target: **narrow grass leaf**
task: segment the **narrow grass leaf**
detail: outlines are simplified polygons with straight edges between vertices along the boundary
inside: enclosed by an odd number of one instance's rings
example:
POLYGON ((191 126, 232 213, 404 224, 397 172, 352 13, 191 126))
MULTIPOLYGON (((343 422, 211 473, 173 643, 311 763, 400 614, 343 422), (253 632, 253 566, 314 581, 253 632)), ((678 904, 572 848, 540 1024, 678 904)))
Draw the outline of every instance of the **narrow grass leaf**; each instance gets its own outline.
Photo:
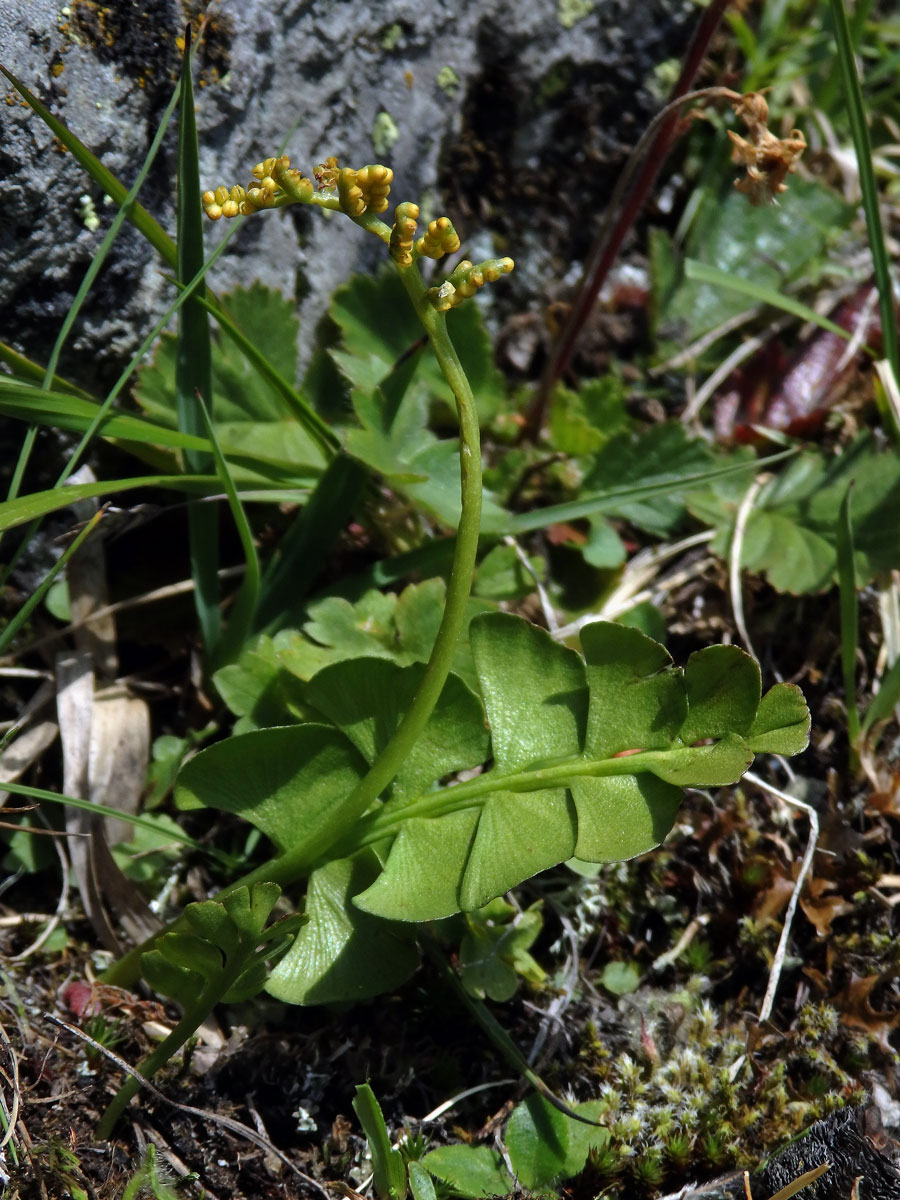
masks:
MULTIPOLYGON (((8 366, 14 378, 24 381, 40 382, 46 378, 47 369, 20 353, 4 342, 0 341, 0 361, 8 366)), ((56 390, 76 396, 89 401, 96 402, 90 393, 61 376, 54 373, 49 384, 56 390)))
POLYGON ((860 726, 856 692, 856 662, 858 646, 858 603, 854 557, 854 540, 851 519, 851 503, 852 483, 848 485, 841 507, 837 530, 837 571, 840 600, 841 658, 846 701, 848 734, 851 748, 851 758, 855 761, 859 750, 860 726))
POLYGON ((0 532, 10 529, 68 506, 78 499, 99 497, 138 488, 170 488, 200 495, 214 493, 219 484, 218 476, 160 475, 151 475, 107 481, 102 481, 58 487, 16 498, 11 501, 0 503, 0 532))
MULTIPOLYGON (((191 27, 186 27, 179 102, 177 279, 184 285, 203 269, 203 220, 199 179, 198 150, 190 60, 191 27)), ((176 391, 179 429, 186 433, 202 436, 205 427, 201 404, 205 403, 213 410, 209 316, 198 299, 206 289, 201 284, 196 291, 185 299, 179 310, 176 391)), ((188 508, 189 540, 196 610, 207 654, 214 655, 220 634, 219 587, 218 510, 211 506, 192 504, 188 508)), ((207 472, 211 466, 210 455, 187 450, 184 462, 193 473, 207 472)))
MULTIPOLYGON (((4 66, 0 65, 0 69, 23 98, 85 170, 98 186, 120 206, 124 201, 129 191, 78 138, 61 122, 4 66)), ((133 202, 127 216, 135 227, 154 247, 169 265, 176 266, 176 245, 153 217, 139 203, 133 202)))
POLYGON ((263 579, 258 608, 257 627, 271 632, 282 626, 290 613, 295 611, 309 591, 337 537, 348 521, 362 493, 366 476, 364 468, 355 460, 340 452, 332 459, 303 508, 281 539, 278 559, 273 563, 263 579))
POLYGON ((242 351, 247 359, 264 379, 279 393, 294 416, 305 431, 313 440, 326 458, 331 457, 340 446, 340 441, 302 394, 285 379, 243 333, 221 305, 205 295, 199 295, 198 300, 216 320, 219 326, 242 351))
POLYGON ((741 277, 695 259, 687 259, 685 263, 686 278, 694 282, 703 283, 739 293, 756 303, 765 304, 818 326, 849 341, 852 334, 800 301, 773 288, 741 277))
POLYGON ((219 445, 209 413, 202 399, 198 395, 198 403, 212 449, 214 461, 234 519, 244 556, 246 568, 241 586, 231 611, 228 628, 216 649, 216 665, 223 665, 239 653, 250 632, 256 608, 260 585, 260 567, 252 531, 241 503, 230 470, 219 445))
POLYGON ((0 633, 0 654, 2 654, 28 620, 34 610, 43 599, 53 582, 89 535, 93 532, 103 515, 102 509, 89 521, 48 572, 42 581, 0 633))
MULTIPOLYGON (((794 448, 758 460, 752 459, 739 463, 706 471, 678 476, 667 474, 655 482, 601 491, 578 499, 517 514, 506 514, 506 523, 502 533, 516 535, 544 528, 553 524, 575 520, 618 507, 624 503, 647 499, 656 496, 669 496, 676 492, 692 490, 716 479, 748 471, 755 472, 795 454, 794 448)), ((496 536, 500 531, 482 524, 482 534, 496 536)))
POLYGON ((85 431, 95 424, 100 435, 107 438, 120 438, 139 443, 202 451, 209 451, 209 443, 205 437, 192 435, 158 425, 145 419, 120 412, 100 413, 100 406, 92 400, 71 394, 46 390, 16 379, 0 376, 0 415, 28 421, 34 424, 76 431, 85 431))
MULTIPOLYGON (((104 818, 110 817, 158 835, 160 826, 153 821, 123 810, 112 811, 108 808, 87 800, 26 785, 11 781, 4 781, 4 790, 16 795, 42 802, 48 802, 82 810, 104 818)), ((167 830, 166 836, 192 849, 216 859, 233 870, 240 866, 243 861, 198 842, 179 829, 167 830)))
MULTIPOLYGON (((895 378, 900 382, 900 349, 889 260, 884 237, 865 106, 855 59, 853 41, 843 0, 830 0, 836 45, 856 157, 863 203, 879 301, 885 358, 889 361, 895 378)), ((893 424, 895 434, 900 433, 895 420, 893 424)))

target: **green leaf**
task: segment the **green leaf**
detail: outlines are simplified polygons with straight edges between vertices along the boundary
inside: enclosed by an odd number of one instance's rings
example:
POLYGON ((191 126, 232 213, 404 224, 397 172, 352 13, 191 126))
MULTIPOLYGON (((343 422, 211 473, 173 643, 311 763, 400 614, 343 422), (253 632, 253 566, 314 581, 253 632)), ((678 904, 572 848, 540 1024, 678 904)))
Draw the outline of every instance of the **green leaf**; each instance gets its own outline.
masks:
POLYGON ((549 439, 553 448, 567 455, 582 456, 597 452, 614 436, 627 431, 631 423, 625 408, 626 388, 618 375, 610 374, 601 378, 583 382, 576 393, 559 385, 552 396, 549 417, 549 439))
POLYGON ((748 744, 754 753, 771 753, 789 756, 802 752, 808 746, 810 727, 810 715, 802 693, 796 685, 777 683, 762 698, 748 738, 748 744))
POLYGON ((545 973, 528 951, 542 929, 541 902, 537 902, 524 912, 519 912, 510 904, 498 898, 482 909, 466 915, 467 930, 460 943, 459 968, 463 984, 469 994, 483 999, 487 997, 498 1002, 504 1002, 513 996, 522 977, 538 985, 546 978, 545 973))
POLYGON ((404 1200, 407 1190, 406 1170, 401 1153, 392 1148, 381 1109, 370 1086, 364 1084, 357 1086, 353 1106, 365 1133, 372 1159, 375 1191, 380 1200, 404 1200))
MULTIPOLYGON (((665 648, 635 629, 599 622, 582 629, 583 658, 518 617, 496 613, 477 616, 470 626, 471 649, 490 730, 490 766, 479 699, 451 675, 422 739, 401 769, 389 795, 346 829, 342 819, 343 804, 410 708, 423 669, 376 658, 341 661, 319 672, 306 686, 304 702, 329 724, 306 724, 248 734, 202 751, 181 772, 178 794, 243 815, 299 863, 317 866, 310 884, 311 925, 279 971, 285 978, 283 996, 368 994, 377 974, 353 910, 394 921, 420 922, 478 909, 519 882, 563 860, 606 862, 632 857, 658 845, 673 825, 684 786, 719 786, 739 780, 757 751, 795 753, 807 743, 809 713, 797 688, 779 684, 761 699, 758 667, 736 647, 711 647, 692 656, 684 670, 674 665, 665 648), (460 771, 471 777, 441 786, 460 771)), ((519 974, 532 970, 526 922, 495 957, 519 974)), ((495 963, 486 965, 476 986, 491 995, 509 991, 512 976, 495 963)), ((487 957, 474 942, 466 951, 473 966, 487 957)), ((470 927, 475 942, 491 940, 476 923, 470 927)), ((385 603, 380 615, 388 621, 393 607, 385 603)))
POLYGON ((223 741, 204 750, 187 763, 180 773, 175 796, 241 815, 268 836, 278 849, 285 852, 333 829, 335 836, 342 831, 341 803, 353 790, 366 771, 366 763, 343 736, 332 727, 309 724, 292 727, 266 729, 223 741))
POLYGON ((185 911, 185 922, 193 932, 171 931, 158 938, 153 949, 140 956, 144 977, 153 988, 204 1015, 215 1003, 249 999, 260 991, 266 979, 265 959, 279 955, 304 919, 298 916, 283 918, 267 928, 266 923, 280 894, 280 888, 273 883, 259 883, 250 888, 241 887, 219 900, 209 900, 188 905, 185 911))
MULTIPOLYGON (((539 1191, 576 1175, 583 1169, 591 1149, 601 1149, 609 1142, 609 1131, 604 1128, 590 1126, 573 1120, 552 1106, 539 1094, 533 1094, 525 1101, 516 1107, 507 1125, 505 1139, 510 1161, 520 1185, 532 1191, 539 1191)), ((575 1105, 575 1111, 594 1120, 601 1115, 602 1103, 596 1101, 575 1105)))
POLYGON ((501 773, 560 755, 579 753, 584 743, 587 715, 586 677, 583 662, 576 653, 553 641, 549 634, 513 616, 501 615, 474 621, 470 630, 470 641, 491 731, 491 743, 495 765, 501 773))
MULTIPOLYGON (((65 393, 43 390, 38 386, 0 375, 0 414, 38 424, 80 432, 86 431, 96 417, 100 406, 93 401, 65 393)), ((99 436, 146 444, 186 449, 209 450, 207 438, 188 434, 115 410, 103 419, 98 431, 99 436)))
POLYGON ((665 649, 636 630, 599 622, 581 631, 586 662, 517 618, 494 613, 475 619, 469 633, 491 730, 494 767, 476 779, 365 818, 365 838, 394 835, 384 872, 355 902, 366 911, 396 919, 422 921, 473 909, 544 868, 575 856, 588 861, 615 861, 645 852, 663 840, 674 822, 684 785, 713 786, 736 781, 754 758, 748 736, 757 736, 760 749, 778 743, 800 748, 807 726, 793 692, 776 692, 754 731, 759 693, 758 670, 741 650, 726 647, 699 655, 686 672, 674 667, 665 649))
POLYGON ((513 1191, 513 1180, 508 1171, 499 1152, 487 1146, 448 1145, 439 1147, 429 1152, 422 1160, 422 1164, 430 1173, 451 1186, 457 1194, 477 1200, 482 1197, 507 1196, 513 1191))
MULTIPOLYGON (((211 370, 216 400, 216 420, 224 422, 279 422, 294 416, 293 410, 279 390, 252 366, 229 338, 218 331, 212 342, 211 370)), ((239 288, 221 297, 221 307, 259 352, 264 355, 270 367, 287 381, 293 379, 296 372, 298 322, 291 304, 276 291, 256 282, 250 288, 239 288)), ((172 334, 164 334, 157 343, 153 359, 139 370, 134 395, 146 414, 162 424, 173 426, 176 422, 174 382, 178 341, 172 334)))
POLYGON ((601 975, 601 982, 604 987, 613 994, 619 996, 630 994, 636 990, 640 982, 641 974, 636 964, 628 962, 612 961, 606 964, 601 975))
POLYGON ((682 480, 727 463, 725 457, 700 438, 690 437, 680 421, 665 421, 638 433, 626 433, 609 440, 595 456, 583 482, 582 494, 602 490, 609 491, 654 481, 664 485, 655 495, 611 505, 603 510, 605 515, 623 518, 636 527, 659 537, 668 536, 685 517, 682 480))
POLYGON ((425 1168, 417 1161, 413 1161, 408 1164, 408 1173, 410 1189, 415 1200, 437 1200, 437 1195, 432 1178, 425 1168))
MULTIPOLYGON (((894 569, 900 562, 900 461, 893 452, 879 452, 869 434, 863 434, 832 459, 819 449, 801 452, 784 471, 761 490, 747 519, 740 566, 765 575, 776 590, 799 594, 826 589, 833 584, 837 566, 837 537, 841 505, 851 479, 854 483, 851 523, 857 581, 861 587, 881 571, 894 569)), ((746 485, 723 478, 706 491, 688 493, 687 505, 696 516, 719 529, 711 546, 723 556, 728 553, 733 532, 733 525, 746 485)))
MULTIPOLYGON (((198 162, 199 152, 195 119, 190 50, 190 30, 186 33, 180 83, 177 172, 177 281, 184 287, 204 266, 203 219, 198 162)), ((179 430, 199 437, 206 433, 202 404, 214 413, 211 368, 209 317, 201 301, 205 296, 205 283, 201 283, 178 310, 175 388, 179 430)), ((188 527, 194 602, 207 654, 212 654, 217 646, 221 624, 218 566, 218 506, 188 502, 188 527)), ((184 463, 195 474, 213 470, 213 458, 206 452, 186 450, 184 463)))
POLYGON ((315 870, 310 877, 306 900, 306 922, 288 953, 280 961, 268 980, 266 991, 283 1002, 301 1005, 356 1001, 396 989, 412 974, 418 963, 418 954, 407 927, 372 917, 352 904, 352 897, 370 884, 382 868, 372 851, 365 851, 351 859, 337 859, 315 870))
MULTIPOLYGON (((724 197, 708 193, 694 218, 685 249, 685 257, 718 270, 732 281, 746 281, 777 292, 809 270, 809 264, 823 259, 828 242, 852 219, 853 211, 834 190, 814 180, 793 177, 790 189, 776 206, 751 208, 744 197, 732 190, 724 197)), ((667 296, 660 290, 661 279, 657 278, 655 288, 658 308, 657 329, 660 356, 665 358, 759 301, 733 290, 690 278, 682 279, 667 296)))
MULTIPOLYGON (((330 352, 351 385, 370 393, 388 377, 397 362, 421 339, 422 329, 396 270, 386 270, 375 276, 359 274, 334 293, 330 313, 343 335, 341 348, 330 352)), ((502 401, 504 390, 502 378, 493 363, 493 351, 477 305, 463 305, 447 315, 447 325, 466 375, 479 402, 479 415, 482 422, 490 420, 502 401)), ((429 398, 442 401, 452 409, 456 408, 453 396, 431 353, 420 356, 415 378, 421 381, 429 398)))
MULTIPOLYGON (((307 702, 341 729, 370 765, 385 747, 416 697, 425 668, 418 664, 403 668, 383 658, 352 658, 323 669, 311 681, 306 690, 307 702)), ((457 677, 450 675, 428 722, 392 785, 393 795, 418 795, 436 780, 485 758, 488 744, 483 710, 476 696, 457 677)))

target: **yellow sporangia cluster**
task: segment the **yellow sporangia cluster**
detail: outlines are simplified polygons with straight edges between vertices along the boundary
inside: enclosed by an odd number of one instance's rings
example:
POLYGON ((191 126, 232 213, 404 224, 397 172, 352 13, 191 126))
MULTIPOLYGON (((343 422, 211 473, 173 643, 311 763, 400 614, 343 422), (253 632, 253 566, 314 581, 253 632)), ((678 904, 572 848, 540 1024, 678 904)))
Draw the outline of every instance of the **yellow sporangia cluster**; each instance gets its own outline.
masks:
POLYGON ((746 168, 746 176, 735 181, 735 186, 755 205, 774 202, 779 194, 788 189, 784 181, 787 174, 793 171, 807 144, 802 133, 795 128, 787 138, 778 138, 767 128, 768 104, 760 93, 750 92, 734 100, 733 107, 736 114, 747 125, 748 137, 744 138, 729 130, 729 136, 733 144, 733 160, 746 168))
POLYGON ((387 209, 391 184, 393 180, 393 173, 390 168, 377 164, 365 166, 357 171, 350 168, 340 168, 337 181, 338 193, 342 210, 352 216, 360 216, 365 212, 380 214, 387 209))
POLYGON ((447 254, 455 253, 460 248, 460 240, 449 218, 442 217, 429 223, 425 235, 416 241, 415 245, 417 254, 435 259, 439 259, 447 254))
POLYGON ((499 259, 490 259, 478 264, 465 260, 460 262, 445 282, 437 287, 430 288, 426 293, 427 299, 437 311, 446 311, 457 306, 463 300, 470 297, 488 282, 494 282, 514 269, 514 263, 511 258, 506 257, 499 259))
MULTIPOLYGON (((386 211, 393 177, 392 169, 379 164, 368 165, 358 170, 342 168, 334 156, 315 166, 312 173, 314 182, 292 169, 287 155, 265 159, 253 168, 254 183, 246 189, 238 185, 228 188, 222 186, 203 194, 202 201, 204 210, 210 219, 230 218, 292 203, 312 203, 332 209, 339 209, 359 222, 362 217, 367 228, 388 243, 391 256, 400 269, 411 268, 418 257, 437 259, 460 250, 460 240, 449 218, 441 217, 429 222, 423 235, 416 239, 420 209, 416 203, 404 202, 396 205, 392 227, 372 218, 386 211)), ((426 291, 427 301, 438 311, 447 311, 472 295, 486 283, 495 281, 514 268, 512 258, 489 259, 476 265, 467 260, 460 262, 445 282, 426 291)))
POLYGON ((308 201, 313 195, 313 184, 298 171, 290 167, 290 160, 286 154, 278 158, 268 158, 254 167, 251 173, 257 182, 245 189, 236 184, 230 189, 221 186, 212 191, 205 192, 202 197, 203 210, 211 220, 247 215, 263 209, 276 207, 283 203, 308 201))
POLYGON ((420 210, 417 204, 410 202, 404 202, 396 206, 394 224, 391 231, 389 244, 391 256, 399 267, 410 267, 413 262, 413 250, 418 218, 420 210))

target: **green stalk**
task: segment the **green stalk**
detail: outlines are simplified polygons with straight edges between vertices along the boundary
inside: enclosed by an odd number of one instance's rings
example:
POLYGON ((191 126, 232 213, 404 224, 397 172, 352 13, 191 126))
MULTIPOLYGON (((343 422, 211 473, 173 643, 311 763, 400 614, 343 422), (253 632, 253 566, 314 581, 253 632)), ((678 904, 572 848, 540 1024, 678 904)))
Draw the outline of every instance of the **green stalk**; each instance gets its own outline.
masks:
MULTIPOLYGON (((138 1066, 138 1070, 144 1078, 151 1078, 181 1047, 194 1033, 235 982, 246 965, 246 959, 237 957, 233 966, 203 989, 194 1003, 186 1008, 181 1019, 171 1032, 138 1066)), ((115 1126, 132 1098, 141 1086, 141 1080, 130 1075, 107 1107, 97 1126, 96 1135, 99 1140, 108 1140, 115 1126)))
MULTIPOLYGON (((426 287, 415 265, 398 272, 425 329, 437 360, 456 400, 460 430, 461 512, 443 615, 427 667, 415 699, 381 754, 342 806, 344 826, 352 826, 393 779, 427 723, 443 689, 463 625, 477 557, 482 497, 482 472, 479 422, 474 395, 446 328, 446 317, 432 308, 425 297, 426 287)), ((275 882, 284 887, 302 878, 334 842, 334 833, 324 833, 294 850, 260 866, 218 893, 220 897, 258 882, 275 882)), ((104 973, 104 982, 128 985, 139 975, 141 955, 153 945, 155 937, 133 949, 104 973)), ((179 927, 181 917, 167 927, 167 931, 179 927)))
MULTIPOLYGON (((857 162, 862 198, 878 293, 884 351, 895 378, 900 386, 900 350, 894 304, 889 260, 885 244, 864 101, 854 55, 853 43, 843 0, 830 0, 838 56, 857 162)), ((893 416, 892 421, 895 436, 900 437, 897 419, 893 416)))
MULTIPOLYGON (((461 513, 442 619, 422 681, 411 705, 389 741, 362 780, 342 804, 342 825, 352 828, 394 778, 428 722, 450 672, 455 649, 465 621, 466 608, 476 565, 481 512, 482 476, 479 423, 474 395, 447 331, 444 315, 434 310, 425 298, 425 286, 416 267, 400 269, 400 276, 424 326, 439 365, 456 398, 460 432, 461 513)), ((267 880, 285 885, 302 878, 335 841, 330 829, 246 876, 226 890, 267 880)))

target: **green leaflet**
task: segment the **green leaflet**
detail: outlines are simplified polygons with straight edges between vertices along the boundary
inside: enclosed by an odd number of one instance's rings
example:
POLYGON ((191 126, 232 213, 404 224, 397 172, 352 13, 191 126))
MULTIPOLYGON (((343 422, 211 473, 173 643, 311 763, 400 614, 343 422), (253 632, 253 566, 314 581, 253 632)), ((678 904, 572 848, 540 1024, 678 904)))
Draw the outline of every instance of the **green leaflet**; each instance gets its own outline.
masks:
POLYGON ((360 915, 417 923, 479 908, 526 878, 573 856, 598 863, 631 857, 657 846, 673 825, 684 785, 717 786, 737 781, 759 752, 797 753, 807 745, 809 718, 801 693, 790 685, 777 685, 761 698, 758 666, 737 647, 709 647, 676 668, 663 647, 635 629, 600 622, 582 630, 583 658, 518 617, 485 613, 471 621, 470 638, 481 700, 452 674, 416 748, 383 798, 349 829, 342 816, 344 803, 411 707, 423 668, 379 658, 353 659, 329 665, 303 689, 303 702, 320 720, 249 733, 204 750, 181 771, 179 797, 241 814, 271 838, 282 853, 276 877, 286 882, 289 863, 314 864, 308 901, 309 925, 275 972, 270 990, 293 1003, 361 994, 360 971, 372 973, 371 986, 411 970, 410 948, 381 972, 365 941, 372 933, 360 915), (481 767, 491 753, 493 765, 463 783, 441 784, 461 770, 481 767), (315 845, 313 860, 304 857, 306 847, 315 845))
MULTIPOLYGON (((797 594, 824 590, 833 584, 837 567, 836 541, 842 502, 851 480, 854 484, 852 522, 855 567, 859 584, 867 582, 878 572, 895 568, 900 561, 900 465, 893 452, 879 452, 870 434, 862 434, 837 457, 829 458, 819 449, 803 451, 758 494, 746 524, 740 565, 749 570, 762 573, 777 590, 797 594)), ((724 556, 728 552, 735 516, 747 485, 736 478, 719 480, 707 491, 695 491, 686 495, 687 506, 696 517, 719 529, 711 547, 724 556)))

